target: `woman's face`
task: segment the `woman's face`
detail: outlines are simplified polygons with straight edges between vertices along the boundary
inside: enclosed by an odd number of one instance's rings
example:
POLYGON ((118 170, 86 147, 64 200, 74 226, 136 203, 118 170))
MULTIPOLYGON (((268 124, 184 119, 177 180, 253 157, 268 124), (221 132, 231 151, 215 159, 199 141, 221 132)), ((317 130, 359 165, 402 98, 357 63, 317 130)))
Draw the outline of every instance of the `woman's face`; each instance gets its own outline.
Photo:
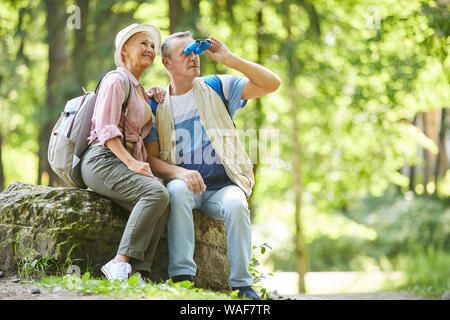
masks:
POLYGON ((141 32, 135 34, 126 41, 122 48, 122 54, 123 60, 126 66, 131 64, 144 69, 149 67, 153 62, 156 55, 155 50, 155 44, 147 34, 141 32))

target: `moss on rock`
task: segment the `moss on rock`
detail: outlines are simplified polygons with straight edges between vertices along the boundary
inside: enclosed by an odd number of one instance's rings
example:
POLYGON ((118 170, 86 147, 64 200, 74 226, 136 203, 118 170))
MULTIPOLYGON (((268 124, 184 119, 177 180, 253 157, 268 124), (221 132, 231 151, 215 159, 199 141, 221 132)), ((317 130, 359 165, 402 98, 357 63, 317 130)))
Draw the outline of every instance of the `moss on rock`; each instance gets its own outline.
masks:
MULTIPOLYGON (((14 182, 8 186, 4 192, 0 194, 0 270, 12 273, 17 270, 17 252, 22 252, 24 247, 31 248, 40 254, 45 255, 61 262, 65 260, 70 249, 76 244, 76 248, 71 253, 71 259, 83 259, 95 270, 115 256, 129 213, 108 199, 88 190, 62 187, 57 188, 14 182)), ((212 219, 195 210, 194 218, 196 245, 194 256, 198 269, 195 281, 200 287, 221 290, 228 286, 229 266, 227 257, 226 236, 223 222, 212 219)), ((167 235, 165 231, 159 244, 153 264, 151 278, 154 280, 167 279, 168 252, 167 247, 167 235)))

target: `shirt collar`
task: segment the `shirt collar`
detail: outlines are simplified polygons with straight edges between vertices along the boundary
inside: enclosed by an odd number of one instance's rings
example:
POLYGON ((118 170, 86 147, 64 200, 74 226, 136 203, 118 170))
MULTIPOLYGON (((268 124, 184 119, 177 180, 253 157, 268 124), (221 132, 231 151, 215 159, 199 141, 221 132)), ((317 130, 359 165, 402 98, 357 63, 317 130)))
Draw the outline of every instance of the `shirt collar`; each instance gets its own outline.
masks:
POLYGON ((133 85, 136 87, 141 86, 140 82, 136 79, 134 75, 126 68, 122 67, 118 67, 117 70, 121 70, 125 72, 128 77, 133 85))

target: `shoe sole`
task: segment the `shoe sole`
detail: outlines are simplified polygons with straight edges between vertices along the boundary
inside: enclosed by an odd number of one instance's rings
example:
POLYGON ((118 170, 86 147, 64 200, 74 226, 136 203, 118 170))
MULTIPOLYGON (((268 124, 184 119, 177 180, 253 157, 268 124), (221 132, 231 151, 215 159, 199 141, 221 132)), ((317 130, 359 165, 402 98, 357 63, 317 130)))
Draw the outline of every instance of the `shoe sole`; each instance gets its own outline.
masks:
POLYGON ((111 280, 112 279, 112 275, 108 270, 106 267, 110 262, 109 262, 101 268, 102 273, 105 275, 108 280, 111 280))

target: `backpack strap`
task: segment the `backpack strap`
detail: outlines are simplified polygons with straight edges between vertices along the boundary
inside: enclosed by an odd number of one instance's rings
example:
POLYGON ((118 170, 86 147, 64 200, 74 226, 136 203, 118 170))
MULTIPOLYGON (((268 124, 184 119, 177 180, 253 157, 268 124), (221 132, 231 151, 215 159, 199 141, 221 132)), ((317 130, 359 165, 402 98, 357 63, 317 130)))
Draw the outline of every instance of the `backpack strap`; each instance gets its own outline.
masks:
POLYGON ((125 99, 122 105, 122 110, 124 113, 123 128, 122 132, 123 136, 123 145, 125 149, 127 149, 126 142, 125 125, 125 121, 128 111, 128 102, 130 91, 130 83, 128 78, 126 74, 120 70, 117 70, 121 75, 124 81, 125 87, 125 99))
POLYGON ((122 132, 123 136, 123 145, 126 150, 126 145, 125 124, 125 120, 128 110, 128 101, 130 93, 130 82, 127 76, 124 72, 119 69, 120 70, 113 70, 104 74, 100 79, 98 83, 94 92, 97 94, 101 83, 105 76, 106 76, 112 73, 119 73, 121 76, 124 82, 125 88, 125 99, 122 105, 122 110, 124 113, 123 128, 122 132))
POLYGON ((231 119, 233 123, 234 127, 236 127, 236 126, 231 115, 230 111, 228 107, 228 101, 225 97, 223 89, 222 81, 220 79, 217 75, 211 75, 203 77, 202 77, 205 83, 209 86, 219 95, 222 100, 231 119))

